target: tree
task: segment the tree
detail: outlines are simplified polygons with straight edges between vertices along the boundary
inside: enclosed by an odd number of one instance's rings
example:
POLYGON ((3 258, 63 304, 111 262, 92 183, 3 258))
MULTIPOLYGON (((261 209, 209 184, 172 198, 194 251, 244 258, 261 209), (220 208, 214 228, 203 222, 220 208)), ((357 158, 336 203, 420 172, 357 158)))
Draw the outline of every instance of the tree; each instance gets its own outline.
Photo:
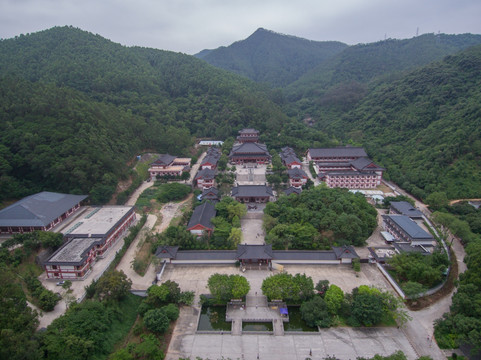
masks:
POLYGON ((147 291, 148 296, 147 297, 146 302, 155 306, 160 306, 168 302, 169 294, 169 290, 168 286, 163 286, 163 284, 159 286, 157 285, 152 285, 147 291))
POLYGON ((300 309, 301 315, 303 319, 307 325, 312 327, 319 326, 325 328, 330 327, 332 323, 332 316, 328 310, 326 302, 320 297, 315 297, 308 301, 302 303, 300 309))
POLYGON ((126 274, 122 271, 113 270, 108 272, 101 277, 98 281, 96 288, 98 294, 100 299, 105 300, 114 300, 118 301, 127 295, 131 289, 132 281, 127 278, 126 274))
POLYGON ((270 300, 283 300, 287 302, 296 303, 299 301, 300 288, 298 283, 294 281, 294 277, 290 274, 286 273, 281 273, 274 275, 270 276, 264 279, 261 288, 264 295, 270 300))
POLYGON ((230 300, 231 294, 232 294, 231 283, 228 275, 220 274, 214 274, 209 277, 208 282, 208 287, 210 292, 214 297, 218 303, 224 303, 230 300))
POLYGON ((25 295, 20 284, 17 283, 15 274, 8 268, 4 265, 0 263, 0 327, 1 331, 0 342, 0 359, 12 359, 16 360, 41 358, 41 354, 39 354, 38 344, 34 335, 39 322, 37 312, 31 309, 27 304, 25 295))
POLYGON ((231 245, 231 247, 234 247, 241 243, 242 239, 242 231, 241 229, 236 227, 232 227, 228 239, 227 238, 228 241, 231 245))
POLYGON ((161 288, 162 286, 168 290, 168 294, 166 298, 166 301, 173 303, 178 303, 179 299, 180 299, 181 291, 178 283, 175 282, 170 280, 167 280, 161 284, 161 288))
POLYGON ((227 166, 228 160, 228 159, 227 155, 223 154, 222 154, 218 161, 217 166, 220 171, 225 171, 227 166))
POLYGON ((415 298, 419 296, 424 290, 424 286, 417 282, 409 281, 403 284, 402 285, 402 289, 407 297, 411 298, 415 298))
POLYGON ((319 280, 315 288, 320 296, 324 298, 325 294, 329 288, 329 280, 319 280))
POLYGON ((299 300, 302 302, 310 299, 314 297, 314 286, 312 278, 303 274, 296 274, 293 280, 298 284, 299 288, 299 300))
POLYGON ((336 315, 341 307, 343 299, 344 299, 344 294, 343 292, 338 286, 334 285, 330 285, 329 289, 328 289, 324 298, 325 301, 327 305, 327 307, 329 311, 332 315, 336 315))
POLYGON ((232 275, 231 274, 230 279, 232 286, 232 298, 236 299, 240 299, 245 297, 249 291, 250 287, 249 283, 245 277, 240 275, 232 275))
POLYGON ((65 280, 63 285, 62 286, 63 289, 68 291, 72 285, 72 281, 68 280, 65 280))
POLYGON ((352 304, 351 313, 354 318, 361 324, 365 326, 371 326, 377 324, 381 321, 383 314, 383 304, 382 300, 380 296, 376 294, 363 293, 355 296, 352 304))
POLYGON ((246 278, 240 275, 213 274, 209 277, 208 282, 208 286, 209 290, 214 297, 217 303, 224 303, 234 298, 236 299, 243 298, 250 291, 250 286, 246 278))
POLYGON ((147 311, 144 316, 143 320, 146 327, 149 330, 156 333, 164 333, 169 327, 170 322, 168 318, 163 309, 153 309, 147 311))
POLYGON ((449 202, 447 195, 443 192, 433 192, 426 198, 426 202, 432 209, 437 210, 443 208, 447 206, 449 202))

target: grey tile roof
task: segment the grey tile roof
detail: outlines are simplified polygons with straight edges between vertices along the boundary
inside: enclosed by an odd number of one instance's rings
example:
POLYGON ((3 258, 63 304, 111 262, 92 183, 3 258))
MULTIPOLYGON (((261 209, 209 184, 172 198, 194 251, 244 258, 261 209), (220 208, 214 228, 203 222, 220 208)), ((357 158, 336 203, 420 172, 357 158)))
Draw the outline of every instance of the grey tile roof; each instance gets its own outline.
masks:
POLYGON ((280 260, 310 260, 317 261, 326 260, 330 260, 334 261, 338 259, 333 251, 311 251, 303 250, 305 251, 299 250, 273 250, 273 261, 280 260))
POLYGON ((202 198, 205 198, 207 196, 213 196, 218 197, 219 193, 219 190, 217 188, 213 187, 205 189, 204 189, 202 193, 202 198))
POLYGON ((232 156, 242 154, 265 154, 265 155, 270 157, 270 155, 265 144, 249 142, 241 144, 238 145, 234 145, 231 152, 229 156, 232 156))
POLYGON ((424 255, 428 255, 431 253, 430 252, 426 250, 426 246, 411 245, 410 243, 402 243, 394 242, 393 245, 399 252, 416 253, 420 253, 424 255))
POLYGON ((338 247, 332 247, 332 248, 338 259, 347 258, 359 258, 359 256, 356 252, 353 246, 346 246, 338 247))
POLYGON ((47 225, 67 211, 88 197, 86 195, 74 195, 50 192, 42 192, 27 197, 1 210, 0 211, 0 226, 27 227, 42 227, 47 225))
POLYGON ((351 170, 333 170, 335 171, 330 171, 320 172, 318 175, 319 178, 325 177, 326 175, 333 176, 373 176, 374 174, 370 172, 359 171, 351 170))
POLYGON ((302 190, 298 188, 292 187, 290 187, 283 191, 287 195, 293 194, 293 193, 298 195, 301 194, 302 190))
POLYGON ((176 158, 176 157, 169 154, 161 154, 158 158, 157 160, 150 164, 153 165, 166 166, 172 163, 176 158))
POLYGON ((273 191, 269 186, 263 185, 240 185, 232 188, 232 196, 237 197, 268 197, 273 196, 273 191))
POLYGON ((423 217, 423 213, 419 210, 412 206, 409 202, 405 201, 401 201, 399 202, 391 202, 390 205, 394 210, 396 212, 402 215, 408 216, 412 218, 421 218, 423 217))
POLYGON ((191 251, 178 251, 175 259, 178 260, 220 260, 236 260, 236 250, 193 250, 191 251))
POLYGON ((279 155, 282 161, 286 164, 290 164, 294 162, 302 163, 296 155, 293 149, 289 147, 283 147, 280 152, 279 155))
POLYGON ((301 169, 297 168, 293 168, 288 170, 288 174, 289 178, 294 179, 306 178, 308 177, 306 173, 301 169))
POLYGON ((239 134, 247 134, 258 133, 260 132, 252 128, 246 128, 241 130, 240 129, 239 134))
POLYGON ((179 246, 169 246, 165 245, 163 246, 159 246, 156 251, 155 254, 156 257, 166 259, 175 259, 179 248, 179 246))
POLYGON ((351 160, 351 165, 356 169, 359 171, 369 171, 384 170, 384 169, 376 165, 373 161, 366 157, 361 157, 357 159, 352 161, 351 160))
POLYGON ((199 224, 200 224, 209 229, 213 229, 214 227, 211 222, 211 219, 216 216, 216 212, 215 207, 211 202, 207 201, 202 204, 196 207, 189 221, 187 228, 189 229, 199 224))
POLYGON ((243 245, 241 244, 237 246, 236 259, 242 260, 246 260, 251 259, 251 260, 260 259, 272 259, 273 255, 272 246, 271 244, 261 245, 243 245))
POLYGON ((211 169, 206 168, 199 171, 198 172, 195 177, 195 180, 200 179, 210 180, 215 178, 215 171, 211 169))
POLYGON ((409 217, 404 215, 382 215, 384 219, 389 218, 404 231, 413 239, 433 239, 432 235, 428 233, 409 217))
POLYGON ((367 157, 367 154, 363 148, 359 147, 336 147, 334 148, 313 148, 308 150, 312 158, 313 157, 367 157))

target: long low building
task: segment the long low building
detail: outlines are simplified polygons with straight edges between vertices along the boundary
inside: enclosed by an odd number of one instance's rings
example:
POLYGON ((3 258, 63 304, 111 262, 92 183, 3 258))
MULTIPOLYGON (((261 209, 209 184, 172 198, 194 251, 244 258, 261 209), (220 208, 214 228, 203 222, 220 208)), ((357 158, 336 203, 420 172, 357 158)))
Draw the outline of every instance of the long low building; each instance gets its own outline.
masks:
POLYGON ((38 230, 43 231, 49 231, 77 211, 80 207, 80 203, 87 198, 87 195, 74 195, 50 192, 42 192, 27 197, 1 210, 0 211, 0 233, 5 234, 10 234, 30 232, 38 230))
POLYGON ((69 228, 64 235, 66 242, 43 264, 48 278, 52 278, 76 280, 84 279, 89 273, 96 258, 100 258, 104 257, 107 251, 120 239, 135 220, 136 217, 134 207, 122 206, 110 206, 96 208, 69 228))
POLYGON ((352 260, 359 257, 352 246, 334 247, 329 251, 278 250, 272 250, 272 245, 268 244, 266 245, 238 245, 237 250, 191 250, 179 251, 177 246, 159 246, 155 254, 160 259, 165 260, 172 264, 185 265, 197 265, 234 264, 238 262, 242 265, 262 265, 272 266, 273 262, 277 264, 285 265, 292 264, 319 265, 326 264, 350 264, 352 260))
POLYGON ((417 223, 407 216, 403 215, 382 215, 385 229, 394 237, 396 242, 406 242, 412 245, 432 246, 435 240, 433 236, 420 227, 417 223))

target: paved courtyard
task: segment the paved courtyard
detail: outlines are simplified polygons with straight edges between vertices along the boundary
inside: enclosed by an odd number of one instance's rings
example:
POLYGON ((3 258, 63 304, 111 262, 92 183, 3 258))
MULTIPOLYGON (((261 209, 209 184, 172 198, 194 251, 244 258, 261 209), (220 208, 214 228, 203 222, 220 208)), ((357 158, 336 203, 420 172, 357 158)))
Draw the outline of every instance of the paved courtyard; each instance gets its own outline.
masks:
POLYGON ((344 328, 322 329, 319 333, 299 334, 286 334, 282 336, 255 334, 244 334, 240 336, 228 334, 195 334, 199 309, 183 307, 165 360, 177 360, 181 357, 189 357, 193 360, 197 357, 214 360, 219 359, 246 359, 290 360, 321 359, 334 354, 341 360, 355 359, 359 356, 371 357, 377 354, 388 355, 398 350, 404 351, 408 359, 416 359, 417 356, 402 330, 395 328, 376 328, 362 329, 344 328))
MULTIPOLYGON (((161 281, 172 280, 177 281, 183 291, 190 290, 196 292, 195 308, 183 308, 170 345, 166 359, 175 360, 182 356, 193 359, 197 356, 213 360, 222 358, 241 359, 256 359, 259 353, 259 359, 302 360, 309 356, 309 350, 313 350, 311 359, 320 359, 334 354, 341 359, 354 359, 358 356, 371 357, 377 353, 387 355, 401 349, 410 360, 417 357, 403 330, 394 328, 359 329, 345 328, 325 329, 319 333, 303 335, 295 335, 287 333, 283 336, 255 334, 243 334, 239 336, 227 334, 196 334, 197 319, 200 306, 198 302, 200 294, 208 292, 207 283, 209 276, 215 273, 230 274, 239 274, 239 269, 233 266, 177 266, 168 267, 161 281)), ((313 278, 314 283, 320 280, 329 279, 330 283, 338 285, 345 293, 360 285, 371 285, 388 290, 389 286, 376 268, 368 264, 363 264, 361 272, 356 275, 350 266, 334 265, 285 266, 287 273, 304 273, 313 278)), ((255 296, 256 292, 260 294, 263 279, 278 271, 258 270, 248 270, 243 274, 252 286, 248 296, 255 296)))

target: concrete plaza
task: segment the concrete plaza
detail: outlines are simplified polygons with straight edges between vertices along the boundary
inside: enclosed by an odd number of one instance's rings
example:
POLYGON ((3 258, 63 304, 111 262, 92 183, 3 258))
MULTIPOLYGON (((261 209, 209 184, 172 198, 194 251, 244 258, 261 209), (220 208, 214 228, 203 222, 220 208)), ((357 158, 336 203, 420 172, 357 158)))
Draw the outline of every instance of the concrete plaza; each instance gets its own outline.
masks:
POLYGON ((174 333, 167 355, 165 360, 177 360, 181 358, 195 359, 199 357, 205 360, 229 359, 252 360, 256 359, 279 360, 288 360, 323 359, 329 355, 333 355, 342 360, 355 359, 360 356, 365 357, 372 357, 376 354, 388 355, 400 350, 404 352, 408 359, 416 359, 417 356, 402 330, 395 328, 369 328, 365 329, 341 328, 321 329, 319 333, 293 334, 287 332, 282 336, 244 333, 240 336, 228 334, 195 334, 199 309, 191 308, 183 308, 174 333))

